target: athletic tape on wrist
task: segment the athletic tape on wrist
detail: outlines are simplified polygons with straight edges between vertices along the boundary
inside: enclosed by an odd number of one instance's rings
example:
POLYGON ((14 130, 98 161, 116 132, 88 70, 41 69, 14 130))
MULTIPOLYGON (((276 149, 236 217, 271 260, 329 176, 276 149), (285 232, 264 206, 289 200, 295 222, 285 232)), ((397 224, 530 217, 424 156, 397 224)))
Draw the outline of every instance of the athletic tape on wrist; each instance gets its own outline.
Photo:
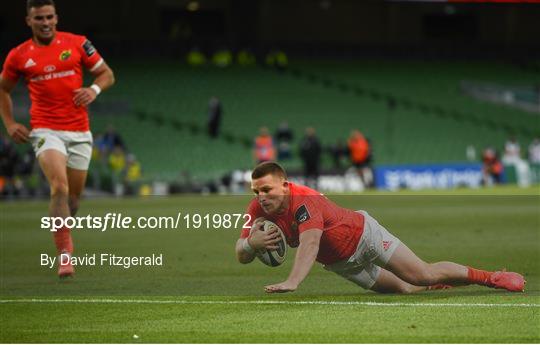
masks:
POLYGON ((255 252, 255 251, 250 245, 248 241, 248 238, 245 238, 242 244, 243 250, 250 254, 254 254, 255 252))
POLYGON ((93 84, 89 87, 92 89, 96 92, 96 96, 100 94, 102 90, 97 84, 93 84))

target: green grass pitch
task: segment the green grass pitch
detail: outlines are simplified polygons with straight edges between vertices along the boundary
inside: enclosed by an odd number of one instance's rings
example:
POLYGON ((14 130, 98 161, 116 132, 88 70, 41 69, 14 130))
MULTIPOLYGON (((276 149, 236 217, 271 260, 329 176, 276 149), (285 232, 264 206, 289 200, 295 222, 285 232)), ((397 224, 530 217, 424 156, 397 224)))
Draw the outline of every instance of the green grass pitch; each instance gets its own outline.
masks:
MULTIPOLYGON (((93 230, 74 230, 76 254, 107 253, 142 256, 163 253, 163 266, 122 268, 93 266, 77 267, 75 279, 59 282, 55 270, 40 266, 40 253, 54 254, 51 234, 40 227, 40 218, 46 215, 47 203, 42 201, 4 202, 0 203, 0 343, 59 342, 73 343, 84 342, 98 343, 211 342, 217 343, 244 342, 267 343, 327 342, 336 343, 412 342, 419 343, 461 342, 487 343, 540 342, 540 196, 537 188, 528 190, 502 189, 444 193, 375 193, 351 196, 333 195, 328 196, 344 207, 366 210, 427 261, 449 260, 489 270, 506 269, 523 273, 528 281, 525 293, 511 293, 474 286, 409 295, 379 295, 360 288, 317 265, 295 293, 268 296, 263 290, 264 285, 282 281, 286 278, 293 262, 294 250, 289 251, 285 265, 275 268, 267 267, 257 261, 249 265, 237 264, 234 254, 234 245, 239 233, 236 229, 186 229, 185 224, 177 229, 148 230, 136 229, 99 231, 93 230)), ((174 216, 178 213, 220 214, 244 212, 249 196, 183 196, 179 197, 135 199, 96 199, 83 201, 79 216, 95 216, 113 212, 132 217, 149 216, 174 216)))

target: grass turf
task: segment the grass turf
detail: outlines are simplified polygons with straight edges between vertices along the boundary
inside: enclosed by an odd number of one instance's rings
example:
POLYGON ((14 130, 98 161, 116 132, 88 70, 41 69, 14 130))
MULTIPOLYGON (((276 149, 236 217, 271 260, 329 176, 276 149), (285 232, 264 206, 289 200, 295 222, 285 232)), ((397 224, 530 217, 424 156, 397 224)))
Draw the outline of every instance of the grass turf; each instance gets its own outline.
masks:
MULTIPOLYGON (((317 265, 295 294, 265 295, 263 285, 284 280, 292 266, 294 251, 290 251, 283 267, 269 268, 258 262, 247 265, 236 264, 233 249, 238 233, 236 229, 186 229, 185 222, 177 229, 160 230, 136 229, 99 231, 93 230, 75 230, 76 254, 95 253, 114 253, 118 255, 147 255, 163 252, 164 266, 128 268, 92 266, 78 267, 76 278, 59 283, 54 270, 39 266, 40 253, 54 254, 50 233, 40 228, 40 217, 46 216, 47 202, 15 202, 0 204, 1 265, 0 342, 349 342, 540 342, 540 284, 540 199, 537 189, 526 193, 499 189, 465 193, 378 194, 329 197, 343 206, 355 209, 365 209, 427 261, 450 260, 490 270, 505 268, 524 273, 528 282, 526 292, 516 294, 474 286, 409 295, 380 295, 365 291, 317 265), (336 301, 402 303, 406 305, 324 304, 250 304, 255 301, 336 301), (533 305, 528 307, 499 307, 507 303, 533 305), (128 299, 149 303, 110 303, 128 299), (77 303, 82 299, 100 299, 91 303, 77 303), (5 301, 17 299, 27 300, 17 303, 5 301)), ((185 196, 170 198, 85 200, 79 212, 79 216, 121 213, 125 216, 176 216, 176 212, 205 214, 242 212, 249 197, 218 197, 185 196)))

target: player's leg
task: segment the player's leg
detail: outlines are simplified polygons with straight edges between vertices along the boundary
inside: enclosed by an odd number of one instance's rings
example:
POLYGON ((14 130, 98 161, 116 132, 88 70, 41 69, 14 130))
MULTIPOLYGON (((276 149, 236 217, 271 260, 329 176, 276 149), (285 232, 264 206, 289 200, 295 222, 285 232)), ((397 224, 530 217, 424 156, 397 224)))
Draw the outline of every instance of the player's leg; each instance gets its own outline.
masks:
POLYGON ((54 149, 49 149, 40 153, 38 157, 39 164, 50 186, 50 194, 49 215, 52 217, 60 217, 65 218, 70 215, 68 203, 69 188, 66 168, 67 160, 67 156, 61 152, 54 149))
POLYGON ((85 186, 92 153, 92 136, 90 132, 84 132, 82 133, 71 133, 63 134, 63 139, 68 143, 67 148, 68 157, 67 164, 67 172, 69 187, 69 206, 71 215, 75 216, 79 208, 81 196, 85 186))
MULTIPOLYGON (((57 132, 47 129, 37 129, 30 132, 30 137, 39 165, 49 184, 50 192, 49 216, 64 219, 70 216, 69 205, 68 201, 69 197, 69 186, 66 167, 69 160, 65 142, 61 136, 57 132)), ((59 256, 59 261, 58 274, 62 277, 73 274, 73 269, 69 261, 69 257, 73 251, 73 243, 71 239, 70 229, 64 226, 55 229, 53 234, 57 252, 59 256)))
POLYGON ((377 279, 374 285, 370 289, 370 290, 381 293, 400 293, 407 294, 426 290, 428 287, 421 287, 410 284, 406 282, 399 278, 391 272, 387 270, 381 268, 377 279))
POLYGON ((39 164, 50 186, 50 196, 49 215, 52 217, 58 217, 65 218, 69 216, 68 198, 69 190, 66 168, 68 159, 68 154, 64 143, 61 138, 56 135, 55 132, 47 129, 35 129, 30 134, 31 142, 39 164))
POLYGON ((396 276, 392 273, 370 262, 366 262, 362 265, 354 262, 343 261, 332 265, 326 266, 324 268, 335 273, 365 289, 381 293, 393 293, 408 294, 433 289, 438 289, 448 287, 443 285, 437 286, 415 286, 404 281, 396 276))
POLYGON ((408 283, 401 279, 391 272, 385 269, 381 268, 378 276, 376 280, 374 285, 370 289, 370 290, 381 293, 397 293, 408 294, 422 291, 431 290, 448 289, 453 287, 445 284, 438 284, 427 286, 418 286, 408 283))
POLYGON ((426 263, 417 256, 404 244, 400 243, 387 263, 386 268, 400 278, 411 284, 421 286, 426 286, 438 284, 461 285, 475 284, 497 288, 502 288, 511 291, 523 291, 525 282, 523 278, 520 274, 512 272, 492 272, 480 270, 472 268, 451 262, 426 263))
MULTIPOLYGON (((87 177, 87 173, 91 157, 92 149, 92 136, 90 132, 85 132, 81 133, 62 133, 60 138, 66 143, 68 155, 66 165, 67 165, 66 172, 69 192, 68 201, 69 211, 71 216, 75 216, 78 210, 82 193, 84 189, 87 177)), ((65 265, 59 266, 59 276, 71 275, 75 272, 72 266, 68 261, 65 265)), ((71 255, 73 252, 73 246, 71 236, 68 232, 71 249, 68 254, 71 255)))
POLYGON ((68 167, 67 170, 67 174, 69 190, 69 197, 68 201, 70 213, 71 216, 75 216, 79 208, 80 204, 80 199, 86 183, 87 175, 87 170, 76 169, 68 167))
MULTIPOLYGON (((50 188, 50 195, 49 216, 56 217, 66 218, 70 216, 69 205, 68 207, 69 189, 66 167, 67 161, 67 156, 55 149, 49 149, 42 152, 38 155, 38 161, 42 170, 48 181, 50 188)), ((56 230, 53 234, 59 260, 58 274, 61 278, 73 275, 73 268, 69 261, 69 259, 73 251, 73 245, 69 228, 65 226, 56 230)))
POLYGON ((525 283, 523 277, 519 274, 511 272, 491 272, 475 269, 451 262, 426 263, 415 255, 410 249, 381 225, 365 211, 358 211, 365 216, 365 228, 359 248, 359 258, 367 258, 382 267, 390 271, 398 277, 411 285, 420 286, 441 286, 438 284, 445 284, 454 286, 461 285, 476 284, 498 288, 502 288, 512 291, 522 291, 525 283))
POLYGON ((449 262, 426 263, 417 256, 404 244, 400 243, 387 263, 386 268, 402 279, 412 284, 423 286, 444 283, 462 285, 468 283, 468 271, 467 267, 455 263, 449 262))

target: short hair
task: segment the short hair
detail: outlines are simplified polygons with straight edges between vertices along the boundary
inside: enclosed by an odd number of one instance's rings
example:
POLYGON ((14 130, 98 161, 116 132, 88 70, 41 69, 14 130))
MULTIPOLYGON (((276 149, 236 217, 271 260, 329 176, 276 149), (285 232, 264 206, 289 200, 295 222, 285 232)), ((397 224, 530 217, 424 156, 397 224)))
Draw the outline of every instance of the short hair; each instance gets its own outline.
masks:
POLYGON ((32 8, 38 8, 49 5, 56 7, 55 6, 54 0, 27 0, 27 11, 28 13, 31 9, 32 8))
POLYGON ((252 172, 251 177, 253 179, 258 179, 270 174, 281 177, 287 180, 287 175, 283 167, 276 162, 272 161, 267 161, 261 163, 256 166, 252 172))

